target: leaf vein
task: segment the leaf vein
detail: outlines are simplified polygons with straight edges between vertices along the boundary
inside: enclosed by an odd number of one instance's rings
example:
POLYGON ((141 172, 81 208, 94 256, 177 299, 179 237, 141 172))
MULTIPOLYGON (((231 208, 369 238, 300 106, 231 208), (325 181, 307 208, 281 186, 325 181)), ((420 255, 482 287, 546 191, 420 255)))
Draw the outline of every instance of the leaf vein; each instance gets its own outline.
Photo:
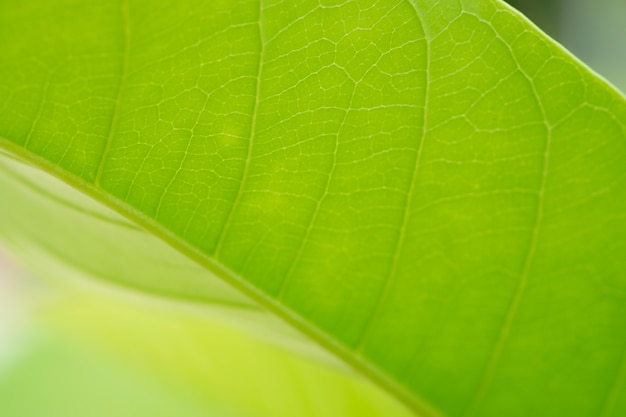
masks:
MULTIPOLYGON (((430 51, 429 38, 425 36, 425 85, 424 96, 422 129, 419 142, 416 153, 413 170, 408 190, 400 228, 394 249, 392 262, 382 291, 374 308, 373 312, 367 320, 364 328, 356 344, 355 350, 358 354, 362 352, 367 342, 374 324, 380 315, 385 305, 395 281, 401 256, 402 249, 405 243, 407 228, 411 212, 411 205, 416 184, 420 168, 423 146, 427 130, 427 113, 430 81, 429 72, 431 58, 430 57, 430 51)), ((409 0, 424 32, 426 31, 426 27, 415 4, 409 0)))
MULTIPOLYGON (((531 88, 546 128, 546 141, 543 158, 541 177, 538 192, 535 217, 528 248, 524 256, 523 266, 510 304, 507 310, 503 324, 500 329, 494 346, 489 356, 486 367, 478 384, 476 392, 464 414, 465 417, 470 417, 475 415, 487 392, 492 382, 494 377, 516 317, 523 297, 525 293, 531 268, 537 248, 541 228, 544 216, 544 199, 548 176, 550 152, 552 143, 552 135, 553 127, 548 120, 547 114, 539 95, 534 81, 522 68, 518 66, 519 71, 527 80, 531 88)), ((509 47, 512 58, 516 59, 509 47)))
POLYGON ((259 37, 260 47, 256 80, 255 95, 249 138, 250 138, 245 162, 239 186, 234 200, 227 215, 226 220, 217 238, 213 255, 217 260, 224 245, 225 238, 232 226, 233 220, 236 212, 236 208, 240 205, 245 186, 248 179, 251 162, 257 122, 261 88, 261 79, 266 42, 264 38, 262 21, 263 19, 263 0, 259 0, 258 23, 259 37))
POLYGON ((95 186, 100 186, 106 160, 108 156, 119 123, 121 103, 123 92, 125 90, 128 77, 130 57, 130 52, 131 34, 129 8, 128 0, 122 0, 121 7, 121 12, 123 31, 123 55, 120 82, 119 82, 115 100, 112 119, 107 138, 100 158, 96 166, 95 177, 93 182, 95 186))

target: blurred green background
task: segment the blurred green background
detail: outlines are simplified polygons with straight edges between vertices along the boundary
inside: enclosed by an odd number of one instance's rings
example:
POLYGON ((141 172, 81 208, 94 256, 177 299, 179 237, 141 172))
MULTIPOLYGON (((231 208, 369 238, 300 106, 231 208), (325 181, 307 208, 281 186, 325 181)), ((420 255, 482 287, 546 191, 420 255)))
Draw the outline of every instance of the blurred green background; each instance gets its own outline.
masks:
POLYGON ((540 27, 545 32, 557 40, 575 55, 622 91, 626 93, 626 0, 508 0, 509 4, 521 11, 540 27))
MULTIPOLYGON (((141 367, 133 368, 121 363, 115 354, 108 354, 106 349, 94 349, 94 343, 77 343, 76 329, 84 325, 59 331, 58 322, 67 323, 71 312, 63 311, 54 319, 41 319, 53 309, 60 296, 26 274, 11 261, 9 252, 0 247, 0 415, 4 417, 55 417, 102 416, 131 417, 234 415, 222 409, 207 413, 207 403, 185 392, 156 380, 150 372, 141 373, 141 367)), ((524 13, 541 28, 622 91, 626 91, 626 0, 509 0, 510 4, 524 13)), ((119 306, 100 306, 104 311, 119 311, 119 306)), ((82 313, 86 314, 85 321, 93 311, 83 307, 82 313)), ((238 335, 232 335, 233 344, 248 343, 238 341, 238 335)), ((230 337, 227 330, 219 330, 222 337, 230 337)))

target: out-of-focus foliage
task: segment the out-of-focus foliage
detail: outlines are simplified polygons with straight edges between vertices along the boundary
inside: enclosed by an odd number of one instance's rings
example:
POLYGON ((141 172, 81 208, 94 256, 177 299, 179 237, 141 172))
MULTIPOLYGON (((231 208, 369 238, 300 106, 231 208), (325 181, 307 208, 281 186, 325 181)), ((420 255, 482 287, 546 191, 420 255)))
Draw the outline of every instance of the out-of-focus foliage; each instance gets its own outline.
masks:
POLYGON ((541 28, 563 44, 575 54, 622 90, 626 91, 626 28, 626 3, 622 0, 508 0, 509 3, 524 13, 541 28))

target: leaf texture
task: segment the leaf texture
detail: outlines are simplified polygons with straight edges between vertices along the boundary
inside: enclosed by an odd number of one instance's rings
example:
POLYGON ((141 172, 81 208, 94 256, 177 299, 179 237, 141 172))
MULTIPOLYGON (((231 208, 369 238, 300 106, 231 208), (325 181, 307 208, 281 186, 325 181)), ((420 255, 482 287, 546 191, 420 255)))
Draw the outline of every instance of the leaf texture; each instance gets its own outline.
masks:
MULTIPOLYGON (((508 7, 492 0, 267 1, 104 1, 28 1, 0 6, 0 46, 5 62, 0 69, 0 147, 50 172, 119 212, 209 269, 207 280, 222 278, 246 294, 241 296, 226 288, 227 295, 283 318, 386 387, 423 416, 617 416, 626 412, 626 256, 626 188, 622 163, 626 155, 626 101, 614 89, 508 7)), ((110 279, 164 294, 196 296, 211 304, 211 289, 200 290, 202 277, 178 286, 172 277, 146 281, 140 272, 110 279)))

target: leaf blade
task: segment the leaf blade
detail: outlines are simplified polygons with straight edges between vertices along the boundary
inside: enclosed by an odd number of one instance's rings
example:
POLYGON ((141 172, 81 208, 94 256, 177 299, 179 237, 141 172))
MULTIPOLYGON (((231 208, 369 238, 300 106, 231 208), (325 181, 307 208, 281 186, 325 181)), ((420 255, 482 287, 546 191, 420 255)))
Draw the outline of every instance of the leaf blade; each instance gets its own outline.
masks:
MULTIPOLYGON (((620 214, 626 209, 620 163, 624 155, 626 108, 622 97, 501 3, 471 1, 442 3, 391 1, 378 3, 360 2, 261 3, 264 20, 254 7, 215 3, 213 13, 189 17, 169 4, 176 17, 164 34, 182 33, 168 41, 162 32, 151 38, 137 1, 128 10, 139 31, 131 46, 137 55, 129 61, 128 100, 119 115, 119 126, 102 165, 98 195, 111 194, 122 212, 132 207, 154 231, 163 225, 171 243, 205 264, 222 270, 229 281, 319 339, 345 359, 385 381, 420 408, 421 396, 448 415, 511 415, 512 391, 499 388, 517 382, 534 407, 549 409, 575 392, 585 392, 579 403, 562 404, 573 415, 598 414, 604 395, 595 383, 610 379, 602 369, 618 366, 626 341, 613 335, 626 318, 619 304, 626 264, 618 257, 626 229, 620 214), (578 366, 577 351, 594 362, 582 371, 589 378, 562 378, 578 366), (551 335, 554 319, 570 326, 570 333, 551 335), (530 358, 531 351, 560 359, 550 365, 530 358), (584 313, 568 309, 572 301, 586 306, 584 313), (539 301, 554 298, 565 312, 539 301), (208 42, 184 43, 197 38, 199 27, 208 42), (215 53, 221 66, 205 68, 215 53), (210 259, 217 250, 223 266, 210 259), (518 366, 527 361, 536 374, 518 366)), ((47 157, 90 182, 94 171, 54 147, 47 157)))

